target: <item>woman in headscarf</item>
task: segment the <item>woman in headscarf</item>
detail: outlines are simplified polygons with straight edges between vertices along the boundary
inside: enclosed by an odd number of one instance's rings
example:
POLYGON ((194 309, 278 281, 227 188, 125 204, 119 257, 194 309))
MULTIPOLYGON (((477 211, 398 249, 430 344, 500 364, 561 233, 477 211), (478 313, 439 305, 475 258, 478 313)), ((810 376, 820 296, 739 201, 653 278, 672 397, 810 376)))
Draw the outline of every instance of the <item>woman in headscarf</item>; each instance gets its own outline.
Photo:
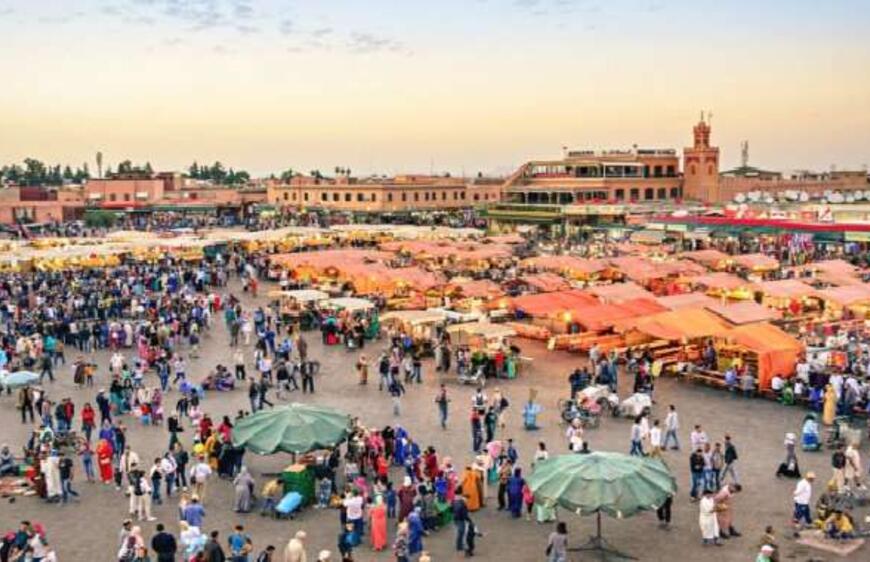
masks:
POLYGON ((462 494, 466 499, 467 509, 472 512, 480 509, 482 500, 482 485, 480 481, 480 473, 469 466, 464 470, 461 481, 462 494))
POLYGON ((375 503, 369 510, 369 514, 371 533, 371 541, 373 550, 380 551, 386 547, 387 541, 386 507, 383 501, 382 496, 378 495, 375 499, 375 503))
POLYGON ((407 520, 409 528, 409 540, 408 547, 409 555, 412 557, 423 550, 423 543, 424 527, 422 522, 421 511, 421 507, 416 507, 409 515, 407 520))
POLYGON ((512 477, 508 479, 507 486, 508 502, 508 506, 511 513, 512 517, 517 518, 521 517, 523 502, 523 490, 525 482, 520 468, 515 468, 512 477))
POLYGON ((113 448, 109 440, 101 438, 97 445, 96 450, 101 480, 104 484, 108 484, 112 483, 114 474, 112 463, 113 455, 113 448))
POLYGON ((239 512, 246 513, 250 511, 252 507, 252 495, 255 483, 246 466, 242 466, 240 471, 234 482, 234 490, 235 496, 233 508, 235 512, 239 512))

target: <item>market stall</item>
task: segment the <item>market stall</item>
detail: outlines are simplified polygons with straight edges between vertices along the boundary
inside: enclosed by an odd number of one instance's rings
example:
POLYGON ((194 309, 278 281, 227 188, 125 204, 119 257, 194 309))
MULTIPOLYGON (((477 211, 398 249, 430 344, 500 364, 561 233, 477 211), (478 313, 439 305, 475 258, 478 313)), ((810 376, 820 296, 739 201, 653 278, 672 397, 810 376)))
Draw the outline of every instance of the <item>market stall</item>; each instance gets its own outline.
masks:
POLYGON ((731 365, 736 357, 740 357, 742 363, 756 373, 758 388, 762 390, 770 389, 770 380, 776 375, 785 378, 791 377, 795 372, 796 363, 804 348, 802 343, 782 330, 768 323, 755 323, 736 327, 720 335, 716 340, 717 357, 719 362, 718 371, 723 371, 731 365))

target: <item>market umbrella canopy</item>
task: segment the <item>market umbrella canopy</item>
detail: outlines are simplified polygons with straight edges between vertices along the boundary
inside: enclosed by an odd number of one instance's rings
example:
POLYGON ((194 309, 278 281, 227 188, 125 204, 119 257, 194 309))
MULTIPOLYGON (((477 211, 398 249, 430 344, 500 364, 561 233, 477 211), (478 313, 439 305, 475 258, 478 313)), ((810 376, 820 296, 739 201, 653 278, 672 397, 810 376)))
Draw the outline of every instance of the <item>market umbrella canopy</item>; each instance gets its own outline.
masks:
POLYGON ((40 378, 38 374, 30 371, 17 371, 17 372, 0 377, 0 383, 7 388, 18 388, 28 386, 37 383, 40 378))
POLYGON ((676 493, 676 481, 664 463, 654 459, 609 452, 594 452, 586 455, 561 455, 538 464, 528 481, 536 501, 545 505, 558 506, 582 515, 587 515, 604 513, 617 518, 630 517, 641 511, 658 509, 668 498, 676 493))
POLYGON ((348 415, 327 407, 294 403, 287 406, 281 406, 268 410, 262 410, 238 421, 233 430, 233 444, 238 447, 245 447, 258 454, 272 454, 278 452, 301 454, 319 449, 332 447, 344 440, 349 432, 350 419, 348 415))

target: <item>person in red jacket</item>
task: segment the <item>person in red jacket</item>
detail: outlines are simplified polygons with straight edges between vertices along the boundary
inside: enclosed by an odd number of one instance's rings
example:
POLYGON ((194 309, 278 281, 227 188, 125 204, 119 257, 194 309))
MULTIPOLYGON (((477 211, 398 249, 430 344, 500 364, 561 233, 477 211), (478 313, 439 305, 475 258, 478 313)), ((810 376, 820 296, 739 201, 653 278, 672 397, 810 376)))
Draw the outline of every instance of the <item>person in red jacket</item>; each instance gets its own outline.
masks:
POLYGON ((90 403, 85 403, 81 412, 82 431, 85 435, 87 441, 90 443, 93 430, 95 427, 95 412, 90 403))

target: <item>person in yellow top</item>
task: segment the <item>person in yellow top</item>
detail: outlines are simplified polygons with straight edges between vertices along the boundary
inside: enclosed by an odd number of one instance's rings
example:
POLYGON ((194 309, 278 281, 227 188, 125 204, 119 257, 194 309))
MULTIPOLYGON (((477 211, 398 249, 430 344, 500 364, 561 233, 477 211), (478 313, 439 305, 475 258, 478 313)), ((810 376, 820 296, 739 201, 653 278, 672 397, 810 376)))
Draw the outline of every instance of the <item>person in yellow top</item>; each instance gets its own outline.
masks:
POLYGON ((283 485, 281 481, 277 479, 271 479, 266 482, 262 489, 261 494, 264 499, 264 504, 261 510, 261 515, 271 515, 275 507, 283 495, 283 485))
POLYGON ((837 400, 836 393, 832 385, 828 384, 826 388, 824 396, 823 415, 823 423, 828 426, 833 425, 836 414, 836 404, 837 400))
POLYGON ((824 531, 829 538, 838 539, 849 539, 854 537, 854 525, 849 514, 841 510, 835 510, 824 523, 824 531))

